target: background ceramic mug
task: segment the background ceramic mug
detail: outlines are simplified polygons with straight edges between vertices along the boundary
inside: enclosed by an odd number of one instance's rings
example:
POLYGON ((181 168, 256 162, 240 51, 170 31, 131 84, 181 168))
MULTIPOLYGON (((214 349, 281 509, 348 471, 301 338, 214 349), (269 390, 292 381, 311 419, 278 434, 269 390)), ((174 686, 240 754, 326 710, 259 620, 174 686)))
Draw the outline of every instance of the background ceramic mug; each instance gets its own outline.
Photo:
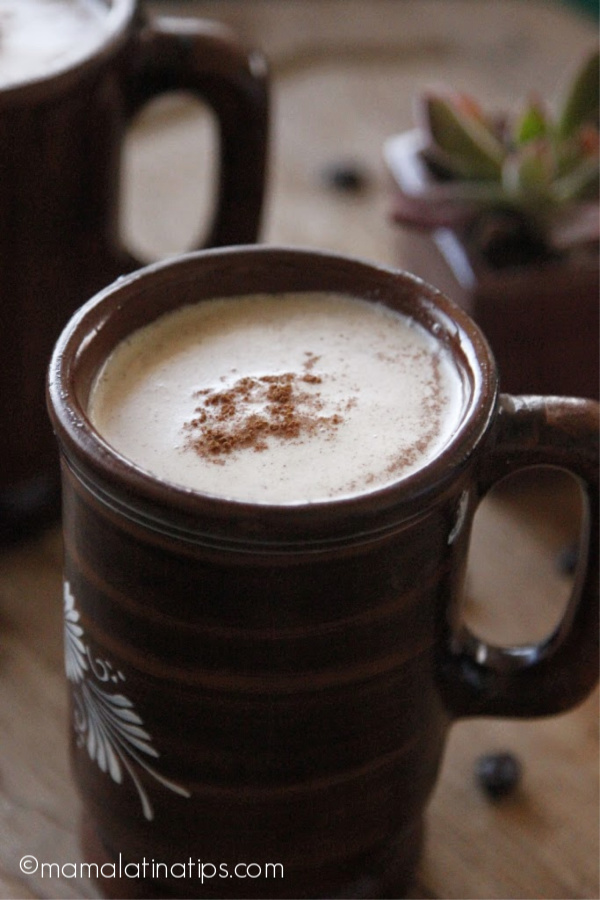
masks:
POLYGON ((215 874, 200 884, 197 866, 186 879, 147 870, 145 878, 104 879, 102 887, 110 896, 398 897, 409 882, 419 852, 424 808, 436 780, 448 727, 459 717, 481 715, 530 717, 558 713, 581 701, 596 683, 598 671, 597 487, 598 406, 594 401, 497 396, 497 375, 487 344, 469 318, 442 295, 410 275, 346 258, 311 251, 257 247, 206 251, 153 266, 106 289, 77 313, 59 339, 50 368, 49 405, 63 457, 67 671, 72 695, 74 768, 85 808, 84 843, 88 860, 100 863, 199 860, 216 865, 215 874), (413 316, 449 348, 468 393, 460 424, 447 447, 421 470, 386 487, 344 499, 284 506, 222 500, 159 481, 116 454, 93 429, 86 413, 90 388, 103 361, 121 339, 167 310, 206 297, 293 290, 341 292, 381 302, 413 316), (537 463, 564 467, 579 480, 588 513, 577 588, 557 631, 541 644, 516 649, 488 646, 461 625, 460 596, 472 521, 480 498, 504 475, 537 463), (281 863, 284 877, 223 878, 219 865, 281 863))
POLYGON ((45 412, 44 394, 45 374, 53 343, 72 312, 96 291, 122 273, 141 265, 122 246, 119 231, 119 180, 120 156, 128 122, 147 101, 166 91, 188 90, 215 111, 220 133, 220 172, 213 219, 205 242, 211 246, 255 241, 258 233, 264 188, 267 135, 267 91, 265 63, 258 53, 244 49, 226 28, 203 21, 160 18, 146 20, 136 0, 100 0, 106 19, 96 45, 81 59, 49 69, 48 75, 9 81, 0 87, 0 331, 4 337, 0 391, 0 539, 13 537, 57 511, 60 479, 55 447, 45 412))

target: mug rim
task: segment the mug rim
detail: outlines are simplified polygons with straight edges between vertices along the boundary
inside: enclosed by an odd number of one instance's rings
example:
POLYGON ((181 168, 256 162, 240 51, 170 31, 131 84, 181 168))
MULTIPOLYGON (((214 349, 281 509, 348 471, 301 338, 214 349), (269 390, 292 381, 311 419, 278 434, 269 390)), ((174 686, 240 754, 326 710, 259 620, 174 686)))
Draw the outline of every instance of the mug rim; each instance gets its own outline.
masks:
POLYGON ((99 41, 90 50, 85 56, 63 64, 47 73, 19 80, 0 87, 0 106, 26 101, 35 102, 54 95, 68 89, 72 82, 78 81, 85 70, 94 68, 115 51, 124 39, 138 9, 138 0, 100 0, 108 6, 106 13, 109 25, 99 41))
MULTIPOLYGON (((486 434, 496 406, 499 385, 495 364, 488 342, 468 314, 438 290, 404 270, 353 256, 306 247, 275 245, 240 245, 186 253, 153 263, 120 278, 89 299, 68 321, 55 345, 49 367, 47 388, 48 408, 58 442, 69 466, 105 506, 152 529, 192 540, 208 540, 219 535, 229 541, 280 543, 334 539, 343 532, 362 536, 382 532, 420 514, 448 493, 469 463, 473 450, 486 434), (158 478, 115 451, 89 421, 80 393, 86 360, 105 335, 110 340, 103 357, 87 374, 87 392, 102 363, 120 340, 164 312, 186 304, 182 299, 136 322, 133 301, 126 310, 127 297, 142 297, 146 284, 159 289, 161 284, 193 282, 200 271, 227 265, 271 267, 275 261, 302 271, 310 268, 309 263, 333 267, 336 272, 353 271, 378 283, 419 290, 419 305, 458 341, 473 378, 460 423, 436 457, 412 473, 371 491, 316 501, 278 504, 241 501, 199 491, 158 478), (121 329, 109 337, 120 317, 121 329), (252 518, 260 519, 260 527, 252 524, 252 518), (121 324, 129 316, 129 327, 121 324)), ((302 291, 307 287, 289 285, 282 289, 268 285, 269 292, 302 291)), ((353 296, 375 300, 379 297, 358 291, 353 296)), ((220 289, 204 296, 221 297, 229 295, 220 289)), ((336 291, 331 285, 312 290, 336 291)), ((244 294, 238 289, 229 296, 244 294)))

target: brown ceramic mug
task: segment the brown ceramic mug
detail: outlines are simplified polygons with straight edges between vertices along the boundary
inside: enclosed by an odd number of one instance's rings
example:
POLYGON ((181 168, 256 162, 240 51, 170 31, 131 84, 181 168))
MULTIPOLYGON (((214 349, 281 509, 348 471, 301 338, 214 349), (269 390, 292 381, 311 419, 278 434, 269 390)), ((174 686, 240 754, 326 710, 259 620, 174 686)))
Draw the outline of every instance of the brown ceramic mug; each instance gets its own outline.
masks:
POLYGON ((220 173, 214 213, 205 243, 210 246, 253 242, 258 234, 263 196, 267 132, 267 90, 264 60, 258 53, 244 49, 226 28, 200 20, 146 19, 137 0, 98 0, 106 12, 102 35, 87 55, 61 67, 56 65, 47 76, 24 76, 0 86, 0 331, 5 338, 0 383, 0 540, 15 536, 56 513, 60 479, 55 445, 45 412, 44 394, 45 374, 53 345, 70 315, 92 294, 118 276, 141 265, 123 248, 119 234, 119 159, 128 122, 147 101, 166 91, 189 91, 212 107, 220 127, 220 173))
POLYGON ((586 400, 498 395, 495 365, 482 334, 462 310, 414 276, 348 258, 297 249, 248 247, 206 251, 152 266, 105 289, 75 315, 58 341, 49 372, 49 408, 62 453, 64 493, 66 655, 72 701, 74 770, 84 805, 83 843, 106 894, 117 897, 397 897, 408 887, 419 852, 424 810, 436 780, 448 727, 466 716, 542 717, 570 709, 589 693, 598 677, 597 464, 598 404, 586 400), (92 383, 108 354, 123 338, 165 312, 198 299, 264 292, 340 292, 386 304, 415 318, 451 352, 467 395, 460 423, 446 448, 419 471, 383 488, 337 500, 281 506, 224 500, 157 480, 113 451, 92 426, 86 411, 92 383), (557 466, 570 471, 581 485, 587 516, 576 589, 557 631, 540 644, 516 648, 487 645, 461 623, 461 587, 473 517, 481 497, 503 476, 535 464, 557 466))

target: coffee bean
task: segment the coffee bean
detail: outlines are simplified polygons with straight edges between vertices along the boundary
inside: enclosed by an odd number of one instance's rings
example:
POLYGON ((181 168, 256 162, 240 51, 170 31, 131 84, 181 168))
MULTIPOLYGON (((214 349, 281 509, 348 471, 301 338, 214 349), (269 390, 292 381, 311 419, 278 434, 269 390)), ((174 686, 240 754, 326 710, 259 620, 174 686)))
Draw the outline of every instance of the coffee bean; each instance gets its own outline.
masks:
POLYGON ((361 166, 352 162, 336 162, 326 167, 323 172, 323 179, 328 186, 340 191, 352 193, 357 193, 361 191, 365 188, 368 181, 367 174, 361 166))
POLYGON ((514 791, 520 782, 522 775, 522 765, 516 756, 509 752, 496 752, 483 755, 476 761, 476 777, 480 786, 491 799, 498 799, 507 795, 514 791))
POLYGON ((562 575, 573 575, 577 567, 579 551, 577 544, 571 544, 562 548, 558 556, 558 568, 562 575))

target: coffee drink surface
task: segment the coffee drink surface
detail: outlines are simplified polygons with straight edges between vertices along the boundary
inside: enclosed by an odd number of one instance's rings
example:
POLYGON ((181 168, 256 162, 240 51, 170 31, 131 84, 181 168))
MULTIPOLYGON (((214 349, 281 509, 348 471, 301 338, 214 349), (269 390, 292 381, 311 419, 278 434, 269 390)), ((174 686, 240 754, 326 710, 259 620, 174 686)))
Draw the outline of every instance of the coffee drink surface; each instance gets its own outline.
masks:
POLYGON ((26 81, 51 76, 64 67, 82 60, 99 46, 108 29, 110 17, 106 6, 98 0, 0 0, 0 88, 11 87, 26 81))
POLYGON ((216 496, 259 503, 288 504, 327 500, 368 492, 394 482, 426 465, 447 443, 460 422, 464 399, 460 376, 441 344, 419 325, 384 306, 340 294, 285 294, 216 299, 188 306, 165 315, 124 340, 106 361, 93 387, 88 412, 97 431, 120 454, 161 479, 216 496))

